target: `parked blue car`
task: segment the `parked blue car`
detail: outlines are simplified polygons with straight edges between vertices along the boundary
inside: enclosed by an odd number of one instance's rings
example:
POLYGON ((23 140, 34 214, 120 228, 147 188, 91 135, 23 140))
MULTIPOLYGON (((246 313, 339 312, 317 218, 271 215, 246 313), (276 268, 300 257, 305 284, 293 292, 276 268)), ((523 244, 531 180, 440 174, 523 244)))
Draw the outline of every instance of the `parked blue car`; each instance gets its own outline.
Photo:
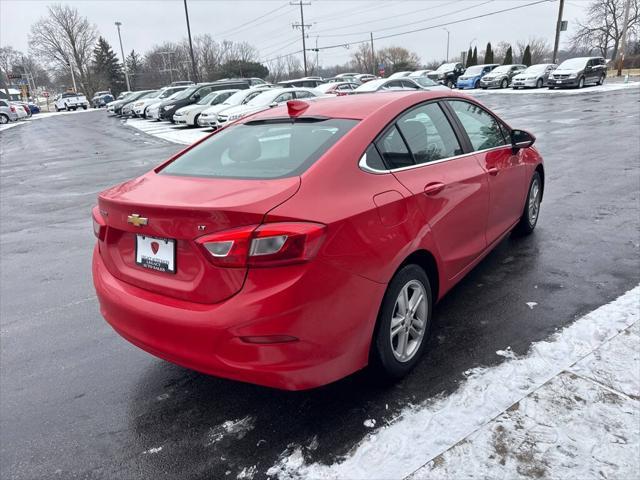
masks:
POLYGON ((488 73, 498 66, 498 64, 483 64, 468 67, 465 71, 463 75, 458 78, 457 85, 458 89, 473 89, 479 87, 479 83, 481 78, 488 73))
POLYGON ((39 106, 33 103, 29 102, 28 105, 29 110, 30 108, 31 114, 35 114, 40 113, 41 110, 40 110, 39 106))

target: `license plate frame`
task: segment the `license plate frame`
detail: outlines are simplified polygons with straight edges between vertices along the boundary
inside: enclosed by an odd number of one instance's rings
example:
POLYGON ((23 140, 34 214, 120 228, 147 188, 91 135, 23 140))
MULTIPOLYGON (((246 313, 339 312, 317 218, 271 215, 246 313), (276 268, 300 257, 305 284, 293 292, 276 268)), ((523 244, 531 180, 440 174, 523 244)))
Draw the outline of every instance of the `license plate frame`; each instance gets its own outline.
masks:
POLYGON ((146 269, 161 273, 176 274, 177 270, 177 243, 175 239, 158 237, 140 234, 136 234, 135 241, 135 264, 146 269), (157 249, 154 253, 154 248, 153 243, 157 243, 157 249))

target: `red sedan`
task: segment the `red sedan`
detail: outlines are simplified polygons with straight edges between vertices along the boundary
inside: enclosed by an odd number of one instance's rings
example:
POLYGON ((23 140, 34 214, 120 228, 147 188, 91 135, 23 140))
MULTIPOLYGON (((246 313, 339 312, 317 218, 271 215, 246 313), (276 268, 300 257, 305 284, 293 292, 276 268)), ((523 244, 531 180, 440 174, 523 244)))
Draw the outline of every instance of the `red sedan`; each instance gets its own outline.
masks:
POLYGON ((544 184, 544 168, 531 134, 512 128, 478 102, 457 92, 393 92, 330 98, 310 102, 296 101, 245 118, 195 144, 148 173, 102 192, 93 211, 94 230, 98 239, 93 256, 93 275, 102 313, 115 330, 132 343, 161 358, 208 374, 290 390, 312 388, 335 381, 369 365, 382 376, 398 379, 409 372, 423 354, 434 304, 512 230, 528 235, 536 227, 544 184))

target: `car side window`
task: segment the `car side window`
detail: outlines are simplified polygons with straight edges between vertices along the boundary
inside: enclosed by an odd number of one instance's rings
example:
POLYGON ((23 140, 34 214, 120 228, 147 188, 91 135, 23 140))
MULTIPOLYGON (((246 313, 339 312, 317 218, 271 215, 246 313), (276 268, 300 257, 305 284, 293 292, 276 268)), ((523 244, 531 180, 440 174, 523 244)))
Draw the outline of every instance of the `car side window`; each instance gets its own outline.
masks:
POLYGON ((401 81, 402 87, 406 89, 410 89, 415 90, 420 88, 420 87, 412 82, 408 81, 401 81))
POLYGON ((366 165, 368 167, 375 170, 388 170, 384 163, 377 149, 373 143, 367 149, 365 153, 366 165))
POLYGON ((297 91, 296 93, 296 97, 297 99, 306 98, 310 98, 314 96, 309 92, 305 91, 297 91))
POLYGON ((488 149, 503 146, 508 144, 502 133, 501 127, 495 118, 482 108, 469 102, 457 100, 450 100, 449 103, 460 121, 468 136, 475 151, 488 149))
POLYGON ((398 89, 402 88, 402 85, 400 81, 397 80, 389 82, 381 87, 381 89, 387 90, 392 89, 398 89))
POLYGON ((274 101, 277 103, 279 103, 291 100, 293 99, 293 92, 287 92, 278 96, 274 101))
POLYGON ((405 143, 396 126, 394 125, 375 143, 379 151, 382 156, 385 163, 390 168, 400 168, 414 165, 413 159, 405 143))
POLYGON ((412 110, 399 118, 397 124, 417 164, 428 163, 462 154, 462 150, 453 129, 444 113, 439 105, 435 103, 428 103, 412 110))

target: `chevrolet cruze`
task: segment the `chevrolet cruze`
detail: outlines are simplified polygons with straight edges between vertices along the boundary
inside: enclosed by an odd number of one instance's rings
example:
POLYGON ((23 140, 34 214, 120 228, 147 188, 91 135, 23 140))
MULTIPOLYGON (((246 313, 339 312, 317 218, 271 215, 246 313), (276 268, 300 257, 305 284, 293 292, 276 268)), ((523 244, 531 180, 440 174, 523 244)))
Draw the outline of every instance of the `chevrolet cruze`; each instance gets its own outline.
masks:
POLYGON ((102 192, 92 215, 97 242, 93 257, 93 278, 103 316, 123 338, 158 357, 208 374, 290 390, 307 389, 330 383, 367 366, 383 378, 398 379, 414 368, 425 348, 434 305, 510 231, 530 234, 538 221, 545 180, 542 159, 533 146, 534 136, 512 128, 480 103, 455 91, 377 93, 292 102, 240 119, 181 152, 148 173, 102 192))

